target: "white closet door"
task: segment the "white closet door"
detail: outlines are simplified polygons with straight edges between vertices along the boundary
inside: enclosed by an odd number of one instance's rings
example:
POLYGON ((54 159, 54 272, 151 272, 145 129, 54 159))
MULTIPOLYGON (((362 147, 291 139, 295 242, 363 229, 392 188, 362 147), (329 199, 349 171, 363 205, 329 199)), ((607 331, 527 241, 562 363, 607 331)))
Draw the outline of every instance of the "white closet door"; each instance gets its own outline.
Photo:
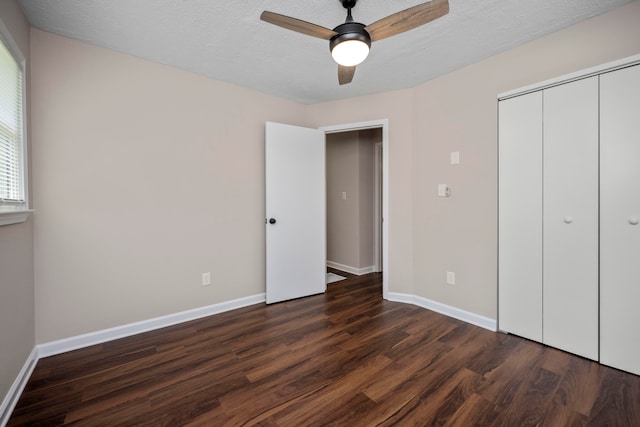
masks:
POLYGON ((598 360, 598 77, 592 77, 544 90, 543 175, 543 339, 544 343, 594 360, 598 360))
POLYGON ((542 341, 542 98, 541 91, 499 101, 499 329, 508 332, 537 341, 542 341))
POLYGON ((600 359, 602 363, 640 375, 640 223, 640 136, 640 65, 601 75, 601 237, 601 284, 600 295, 601 333, 600 359))

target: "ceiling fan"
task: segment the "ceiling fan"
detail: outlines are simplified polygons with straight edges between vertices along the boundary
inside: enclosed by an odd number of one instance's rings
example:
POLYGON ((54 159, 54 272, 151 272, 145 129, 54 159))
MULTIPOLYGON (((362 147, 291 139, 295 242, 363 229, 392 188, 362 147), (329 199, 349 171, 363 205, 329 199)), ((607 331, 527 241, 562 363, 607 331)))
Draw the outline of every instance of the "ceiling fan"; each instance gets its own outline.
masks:
POLYGON ((357 0, 340 0, 347 13, 346 22, 337 26, 333 30, 298 19, 268 11, 262 13, 260 19, 264 21, 296 32, 330 41, 330 50, 333 58, 338 64, 338 79, 340 85, 350 83, 354 77, 356 66, 362 62, 368 55, 371 43, 412 29, 425 24, 447 14, 449 10, 448 0, 435 0, 412 7, 383 18, 369 25, 365 25, 354 21, 351 12, 352 8, 356 6, 357 0))

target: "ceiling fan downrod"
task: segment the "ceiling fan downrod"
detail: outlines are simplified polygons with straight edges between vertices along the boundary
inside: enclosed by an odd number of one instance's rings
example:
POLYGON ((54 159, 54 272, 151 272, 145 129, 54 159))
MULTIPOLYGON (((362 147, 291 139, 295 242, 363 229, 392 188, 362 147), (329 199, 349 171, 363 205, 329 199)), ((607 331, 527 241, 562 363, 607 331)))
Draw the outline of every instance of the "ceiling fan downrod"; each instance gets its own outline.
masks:
POLYGON ((347 9, 347 17, 345 21, 345 23, 349 23, 354 22, 351 11, 353 7, 355 7, 357 0, 342 0, 342 3, 343 7, 347 9))

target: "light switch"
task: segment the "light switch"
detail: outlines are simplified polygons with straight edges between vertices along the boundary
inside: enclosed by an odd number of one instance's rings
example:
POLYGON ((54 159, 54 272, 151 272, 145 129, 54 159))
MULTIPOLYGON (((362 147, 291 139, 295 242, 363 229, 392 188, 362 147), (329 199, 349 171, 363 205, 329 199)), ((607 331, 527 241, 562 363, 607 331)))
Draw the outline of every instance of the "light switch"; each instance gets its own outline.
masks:
POLYGON ((346 192, 342 192, 342 200, 347 200, 347 194, 346 192))
POLYGON ((456 151, 457 152, 451 152, 450 155, 450 162, 452 165, 456 165, 460 164, 460 153, 456 151))
POLYGON ((448 285, 455 285, 455 272, 446 271, 446 281, 448 285))

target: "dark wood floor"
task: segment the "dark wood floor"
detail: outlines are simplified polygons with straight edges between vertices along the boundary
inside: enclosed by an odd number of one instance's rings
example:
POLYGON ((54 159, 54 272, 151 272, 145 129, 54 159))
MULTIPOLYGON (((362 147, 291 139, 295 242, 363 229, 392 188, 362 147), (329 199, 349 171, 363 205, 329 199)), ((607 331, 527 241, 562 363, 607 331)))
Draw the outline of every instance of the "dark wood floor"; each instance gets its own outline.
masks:
POLYGON ((205 426, 389 426, 459 425, 640 426, 640 378, 513 336, 491 332, 414 306, 381 300, 381 275, 372 274, 331 284, 326 294, 268 306, 261 304, 40 360, 9 422, 8 426, 69 424, 99 426, 141 425, 156 426, 200 425, 205 426))

